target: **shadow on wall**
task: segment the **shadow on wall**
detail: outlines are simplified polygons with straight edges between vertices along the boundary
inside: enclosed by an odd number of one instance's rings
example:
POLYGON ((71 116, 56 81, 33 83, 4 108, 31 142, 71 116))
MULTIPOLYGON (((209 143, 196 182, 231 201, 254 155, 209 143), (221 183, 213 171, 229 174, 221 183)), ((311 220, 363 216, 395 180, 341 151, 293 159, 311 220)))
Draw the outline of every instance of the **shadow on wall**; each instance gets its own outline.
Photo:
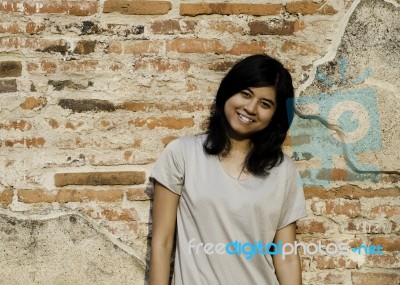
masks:
POLYGON ((398 17, 400 7, 384 1, 365 0, 359 3, 350 17, 334 59, 316 67, 315 79, 295 101, 299 116, 295 116, 289 133, 294 159, 308 162, 307 169, 300 170, 304 184, 308 186, 315 185, 330 187, 333 181, 366 181, 377 182, 381 180, 382 173, 400 174, 399 162, 400 156, 396 144, 400 139, 400 127, 397 123, 400 118, 400 96, 399 92, 400 84, 398 77, 400 73, 400 41, 397 35, 400 28, 398 17))

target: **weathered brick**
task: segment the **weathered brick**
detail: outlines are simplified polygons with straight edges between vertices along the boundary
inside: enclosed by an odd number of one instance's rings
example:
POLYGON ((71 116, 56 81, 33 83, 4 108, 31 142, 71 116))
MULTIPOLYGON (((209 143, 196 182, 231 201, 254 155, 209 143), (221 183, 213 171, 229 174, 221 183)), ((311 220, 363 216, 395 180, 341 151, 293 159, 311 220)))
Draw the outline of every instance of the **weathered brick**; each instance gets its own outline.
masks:
MULTIPOLYGON (((87 86, 81 84, 75 83, 70 80, 50 80, 49 79, 48 84, 53 86, 56 91, 60 91, 64 89, 66 87, 70 89, 77 90, 82 90, 86 89, 93 84, 89 81, 87 86)), ((64 99, 59 100, 65 103, 64 101, 64 99)), ((70 100, 74 101, 73 99, 70 100)))
POLYGON ((327 201, 326 202, 326 212, 324 213, 331 215, 345 215, 349 217, 355 217, 360 215, 361 213, 361 205, 359 201, 350 201, 352 200, 338 201, 329 200, 327 201))
POLYGON ((77 1, 64 1, 60 2, 56 1, 46 1, 44 0, 32 2, 31 1, 11 0, 7 0, 5 3, 4 0, 0 6, 0 12, 22 12, 26 14, 67 14, 77 16, 87 16, 95 14, 97 11, 97 1, 85 1, 81 2, 77 1))
POLYGON ((128 189, 126 192, 126 196, 128 200, 133 201, 143 201, 150 200, 153 196, 153 194, 148 190, 144 188, 139 188, 141 189, 128 189))
POLYGON ((45 139, 42 137, 33 137, 35 138, 31 138, 13 139, 15 140, 8 139, 4 140, 4 146, 9 147, 13 147, 16 145, 20 145, 25 146, 29 148, 36 147, 43 147, 45 143, 45 139))
POLYGON ((384 255, 367 255, 366 258, 366 264, 368 267, 377 268, 377 267, 382 268, 400 268, 400 256, 399 254, 395 255, 389 255, 385 253, 384 255))
POLYGON ((365 233, 369 234, 371 233, 375 234, 386 233, 392 233, 393 223, 388 221, 388 220, 385 221, 381 220, 377 221, 361 219, 350 219, 347 223, 347 224, 344 228, 345 231, 357 233, 365 233))
POLYGON ((153 59, 149 60, 141 59, 133 63, 134 70, 144 69, 147 70, 153 70, 157 72, 162 72, 173 71, 171 72, 187 71, 190 67, 190 62, 187 60, 175 60, 153 59))
POLYGON ((59 52, 64 55, 68 50, 69 46, 69 43, 62 39, 58 40, 54 40, 37 38, 10 37, 2 37, 0 40, 0 49, 15 50, 19 51, 22 49, 26 49, 33 50, 41 52, 59 52))
POLYGON ((222 21, 224 22, 213 22, 209 23, 207 28, 213 30, 217 31, 221 33, 228 33, 232 34, 237 33, 241 35, 244 34, 244 28, 235 23, 226 21, 222 21))
POLYGON ((88 72, 92 72, 96 71, 96 68, 98 64, 98 60, 73 60, 75 61, 64 62, 60 62, 59 64, 61 72, 65 73, 82 74, 87 74, 88 72))
POLYGON ((0 80, 0 93, 6 93, 17 92, 17 84, 16 79, 8 79, 6 80, 0 80))
POLYGON ((0 62, 0 78, 9 77, 17 77, 21 76, 22 69, 22 65, 21 62, 15 61, 4 61, 0 62))
POLYGON ((104 8, 103 13, 110 13, 115 12, 123 14, 151 15, 159 15, 166 14, 170 11, 172 7, 171 2, 167 1, 141 1, 119 0, 107 0, 104 4, 104 8))
POLYGON ((317 221, 313 220, 299 220, 297 223, 297 228, 296 232, 299 233, 325 233, 328 229, 324 222, 317 221))
POLYGON ((122 201, 123 195, 123 189, 116 189, 96 190, 90 189, 78 190, 72 189, 50 190, 45 190, 39 189, 37 190, 18 190, 18 198, 20 202, 29 203, 50 203, 57 202, 61 203, 76 202, 87 202, 91 201, 108 202, 118 202, 122 201))
POLYGON ((13 121, 9 123, 0 123, 0 129, 9 130, 17 130, 24 131, 29 130, 32 128, 32 124, 22 119, 23 120, 13 121))
POLYGON ((291 35, 300 30, 305 28, 303 21, 297 21, 279 20, 273 19, 275 20, 263 21, 252 21, 248 23, 249 29, 250 29, 249 33, 253 36, 260 35, 291 35))
POLYGON ((214 71, 221 72, 225 72, 231 68, 235 63, 235 61, 215 61, 217 62, 213 62, 207 65, 206 68, 214 71))
POLYGON ((399 187, 380 189, 361 189, 360 187, 353 185, 346 185, 340 187, 328 190, 324 188, 315 186, 304 187, 304 191, 306 199, 310 199, 314 197, 317 197, 321 199, 333 199, 337 198, 354 199, 366 198, 383 197, 400 197, 400 189, 399 187))
POLYGON ((222 15, 241 14, 246 14, 258 16, 271 15, 276 15, 282 13, 284 10, 284 6, 281 4, 253 4, 241 3, 184 3, 180 5, 180 15, 191 16, 203 15, 218 14, 222 15))
POLYGON ((266 52, 268 47, 267 43, 263 41, 252 41, 250 42, 237 42, 229 52, 229 53, 234 55, 251 54, 262 54, 266 52))
POLYGON ((342 268, 353 269, 357 268, 357 262, 352 260, 347 259, 346 257, 340 256, 330 256, 332 255, 324 256, 317 255, 313 258, 316 264, 316 268, 319 269, 337 269, 342 268))
POLYGON ((288 40, 284 42, 281 48, 281 51, 284 52, 294 52, 298 55, 302 55, 317 54, 317 52, 314 45, 310 44, 305 44, 299 43, 289 40, 288 40))
POLYGON ((186 39, 182 38, 180 39, 176 39, 172 40, 167 43, 167 51, 170 51, 182 53, 209 53, 222 54, 227 52, 226 48, 219 40, 213 39, 186 39))
POLYGON ((337 168, 336 167, 332 169, 332 177, 333 181, 347 181, 348 179, 348 173, 347 169, 343 169, 337 168))
POLYGON ((74 112, 87 112, 92 111, 97 112, 99 111, 112 112, 116 110, 115 106, 110 102, 106 100, 92 99, 83 99, 79 100, 71 99, 60 99, 58 103, 59 106, 65 109, 69 109, 73 111, 74 112))
POLYGON ((318 3, 310 1, 298 1, 294 2, 290 2, 286 4, 285 8, 288 13, 295 14, 301 14, 306 15, 319 14, 332 15, 337 13, 338 11, 333 8, 332 6, 328 5, 325 3, 318 3))
POLYGON ((130 185, 141 184, 145 182, 145 173, 142 171, 122 171, 120 172, 93 172, 65 173, 58 173, 54 175, 55 186, 62 187, 68 185, 130 185))
POLYGON ((391 284, 395 285, 400 283, 400 275, 395 273, 381 272, 372 272, 364 271, 366 272, 358 271, 352 271, 351 273, 351 277, 352 285, 382 285, 387 284, 387 285, 391 284))
POLYGON ((13 190, 9 189, 5 189, 7 190, 0 191, 0 205, 7 205, 12 203, 13 197, 13 190))
POLYGON ((185 128, 192 127, 194 126, 194 122, 193 118, 182 118, 168 117, 164 117, 160 118, 150 117, 151 118, 143 119, 137 119, 131 120, 128 122, 131 126, 136 127, 141 127, 146 125, 148 129, 153 129, 157 127, 162 127, 170 129, 181 129, 185 128))
POLYGON ((373 217, 377 217, 375 216, 390 218, 396 216, 400 216, 400 208, 399 206, 381 205, 380 206, 376 206, 374 207, 369 211, 368 212, 368 216, 373 217))
POLYGON ((29 97, 24 100, 24 101, 20 106, 22 109, 27 110, 31 110, 36 108, 40 108, 44 107, 47 103, 47 102, 46 98, 40 97, 37 98, 33 97, 29 97))
POLYGON ((114 41, 110 43, 107 49, 108 54, 109 53, 126 54, 157 54, 161 52, 165 43, 161 42, 148 40, 134 40, 136 41, 128 42, 116 42, 114 41))
POLYGON ((56 120, 52 118, 53 119, 50 119, 48 123, 49 123, 50 126, 54 129, 58 128, 59 126, 58 122, 56 121, 58 120, 56 120))
POLYGON ((89 209, 84 212, 84 213, 92 218, 97 219, 106 219, 110 221, 137 221, 138 219, 138 215, 137 211, 133 208, 129 209, 114 209, 106 208, 99 211, 93 209, 89 209))
POLYGON ((165 148, 171 141, 172 141, 178 138, 175 136, 168 136, 163 138, 162 137, 162 142, 165 148))
POLYGON ((182 28, 181 28, 179 20, 167 19, 169 20, 162 20, 156 21, 151 24, 150 28, 154 34, 173 34, 177 32, 182 32, 182 28))
POLYGON ((78 54, 86 55, 94 52, 95 51, 96 41, 93 41, 84 40, 77 42, 77 43, 73 52, 73 53, 78 54))
POLYGON ((399 237, 396 235, 391 235, 393 236, 389 236, 373 237, 371 239, 371 244, 374 245, 380 245, 382 246, 384 251, 400 251, 400 237, 399 237))

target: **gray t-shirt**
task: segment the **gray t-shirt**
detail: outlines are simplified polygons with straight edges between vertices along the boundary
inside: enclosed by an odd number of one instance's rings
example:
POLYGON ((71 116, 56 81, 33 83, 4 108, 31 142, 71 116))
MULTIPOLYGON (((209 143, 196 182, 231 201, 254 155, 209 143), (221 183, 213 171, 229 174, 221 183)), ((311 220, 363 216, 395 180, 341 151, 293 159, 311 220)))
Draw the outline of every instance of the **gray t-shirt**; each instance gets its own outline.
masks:
MULTIPOLYGON (((253 255, 257 242, 265 245, 273 241, 276 231, 297 220, 306 216, 305 200, 300 178, 292 159, 286 155, 280 165, 271 169, 267 178, 261 178, 251 175, 245 180, 238 180, 226 173, 217 156, 206 155, 202 146, 206 135, 185 138, 181 138, 169 143, 154 167, 150 177, 160 183, 173 192, 180 195, 180 199, 177 211, 177 232, 174 275, 172 284, 192 285, 201 284, 208 285, 227 284, 231 285, 256 284, 279 284, 276 276, 271 254, 262 249, 253 255)), ((270 253, 274 252, 274 248, 268 248, 270 253)))

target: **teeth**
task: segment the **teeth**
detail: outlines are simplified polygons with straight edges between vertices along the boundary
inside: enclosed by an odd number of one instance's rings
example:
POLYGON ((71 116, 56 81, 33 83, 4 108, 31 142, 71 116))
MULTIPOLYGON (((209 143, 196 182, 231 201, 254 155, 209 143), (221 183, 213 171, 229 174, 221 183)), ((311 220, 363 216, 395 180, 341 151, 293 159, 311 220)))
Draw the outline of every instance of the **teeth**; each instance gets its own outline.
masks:
POLYGON ((240 114, 238 114, 241 119, 247 122, 252 122, 252 120, 240 114))

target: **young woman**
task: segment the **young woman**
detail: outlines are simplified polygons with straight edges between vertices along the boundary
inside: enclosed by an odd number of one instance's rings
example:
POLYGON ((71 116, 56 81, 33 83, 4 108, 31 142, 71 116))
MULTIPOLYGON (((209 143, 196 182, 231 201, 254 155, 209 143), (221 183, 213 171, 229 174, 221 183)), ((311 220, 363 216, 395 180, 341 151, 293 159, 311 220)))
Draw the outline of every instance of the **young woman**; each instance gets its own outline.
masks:
POLYGON ((288 117, 292 118, 294 93, 290 74, 278 61, 266 55, 254 55, 240 61, 229 71, 220 84, 206 134, 187 138, 177 139, 168 145, 154 167, 151 177, 154 181, 153 227, 151 248, 150 285, 168 284, 170 275, 170 262, 176 228, 176 244, 174 271, 171 284, 195 285, 200 284, 210 285, 223 284, 269 284, 292 285, 301 284, 300 258, 297 254, 280 254, 279 245, 293 244, 295 240, 295 221, 306 216, 304 195, 299 176, 292 159, 283 153, 281 148, 290 124, 288 117))

